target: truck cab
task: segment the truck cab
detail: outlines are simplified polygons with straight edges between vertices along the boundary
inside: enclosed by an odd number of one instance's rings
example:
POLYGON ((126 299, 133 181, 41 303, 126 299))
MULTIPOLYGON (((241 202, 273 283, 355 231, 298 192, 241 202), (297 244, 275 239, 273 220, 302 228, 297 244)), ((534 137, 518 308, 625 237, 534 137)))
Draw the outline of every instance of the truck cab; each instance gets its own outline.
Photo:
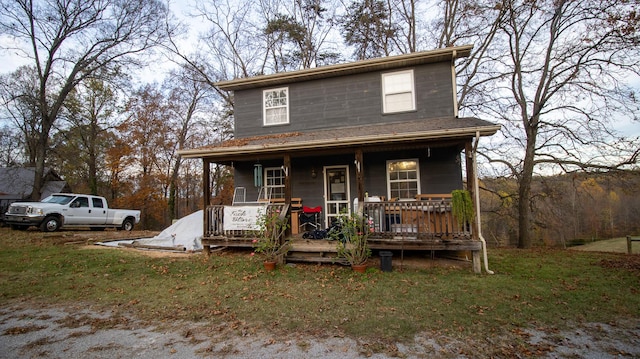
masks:
POLYGON ((140 211, 136 210, 116 209, 109 209, 105 197, 89 195, 66 193, 56 193, 38 202, 16 202, 11 204, 5 215, 5 222, 15 229, 26 229, 30 226, 37 226, 43 231, 55 231, 62 227, 89 227, 93 229, 102 229, 111 227, 126 230, 132 230, 134 225, 140 221, 140 211))

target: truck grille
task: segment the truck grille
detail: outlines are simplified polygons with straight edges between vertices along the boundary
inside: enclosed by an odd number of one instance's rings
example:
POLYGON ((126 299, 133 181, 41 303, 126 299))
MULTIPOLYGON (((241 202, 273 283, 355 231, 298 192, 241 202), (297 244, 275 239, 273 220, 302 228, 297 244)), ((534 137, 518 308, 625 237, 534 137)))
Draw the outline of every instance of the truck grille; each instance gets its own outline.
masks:
POLYGON ((8 213, 11 214, 19 214, 17 215, 25 214, 27 209, 27 207, 23 206, 10 206, 8 210, 8 213))

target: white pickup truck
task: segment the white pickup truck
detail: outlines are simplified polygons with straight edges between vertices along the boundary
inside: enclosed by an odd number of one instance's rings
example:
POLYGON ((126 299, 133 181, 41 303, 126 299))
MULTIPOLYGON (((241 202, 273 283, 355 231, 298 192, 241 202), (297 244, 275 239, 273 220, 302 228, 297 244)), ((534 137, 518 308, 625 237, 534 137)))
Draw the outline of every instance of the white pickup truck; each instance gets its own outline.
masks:
POLYGON ((87 227, 96 230, 107 228, 114 228, 131 231, 136 223, 140 221, 140 210, 109 209, 105 198, 97 196, 66 193, 56 193, 38 202, 15 202, 11 204, 5 215, 5 223, 10 225, 12 229, 24 230, 31 226, 38 226, 42 231, 53 232, 60 228, 87 227))

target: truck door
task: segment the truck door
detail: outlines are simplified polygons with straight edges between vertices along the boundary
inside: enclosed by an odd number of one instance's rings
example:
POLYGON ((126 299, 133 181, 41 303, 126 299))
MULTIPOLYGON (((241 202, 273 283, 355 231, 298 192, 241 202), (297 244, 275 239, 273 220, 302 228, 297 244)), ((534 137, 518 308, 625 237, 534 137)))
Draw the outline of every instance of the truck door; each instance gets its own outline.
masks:
POLYGON ((65 224, 76 225, 87 224, 90 219, 89 217, 91 209, 88 197, 78 196, 70 203, 68 208, 64 212, 65 220, 65 224))
POLYGON ((105 204, 103 199, 98 197, 91 197, 92 208, 90 214, 92 218, 92 222, 89 224, 106 224, 107 220, 107 207, 105 204))

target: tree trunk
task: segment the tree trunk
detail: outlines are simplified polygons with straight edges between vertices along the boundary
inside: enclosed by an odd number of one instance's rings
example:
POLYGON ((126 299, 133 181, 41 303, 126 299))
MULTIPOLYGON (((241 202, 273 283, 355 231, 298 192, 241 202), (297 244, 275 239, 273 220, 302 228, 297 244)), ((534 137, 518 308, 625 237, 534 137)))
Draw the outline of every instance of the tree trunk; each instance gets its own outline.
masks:
POLYGON ((533 174, 535 154, 536 138, 537 132, 533 125, 538 121, 530 121, 527 130, 527 140, 526 149, 522 172, 519 181, 518 191, 519 197, 518 203, 519 235, 518 248, 530 248, 532 245, 531 230, 531 186, 533 174))
POLYGON ((44 169, 44 165, 45 149, 41 147, 38 147, 36 152, 37 152, 35 167, 34 180, 32 192, 30 198, 34 201, 39 201, 41 196, 41 190, 43 186, 44 169))
POLYGON ((89 168, 88 179, 90 191, 91 195, 98 195, 97 172, 97 166, 96 162, 97 162, 95 153, 92 149, 89 155, 89 168))
MULTIPOLYGON (((178 218, 178 214, 176 200, 177 184, 182 160, 179 156, 174 162, 171 175, 169 188, 168 209, 170 220, 178 218)), ((179 148, 183 148, 182 143, 179 148)))
POLYGON ((531 215, 531 209, 529 204, 530 198, 531 177, 523 177, 520 182, 518 191, 519 193, 518 212, 519 220, 519 233, 518 248, 530 248, 532 244, 530 229, 531 215))
POLYGON ((49 135, 52 122, 47 116, 43 116, 43 121, 42 129, 38 137, 38 143, 36 148, 34 181, 31 196, 31 200, 38 201, 41 199, 44 176, 45 160, 48 147, 49 135))
POLYGON ((88 164, 88 178, 90 193, 93 195, 98 195, 97 163, 97 141, 99 129, 99 125, 96 116, 98 115, 94 114, 90 124, 90 133, 87 145, 89 153, 88 164))

